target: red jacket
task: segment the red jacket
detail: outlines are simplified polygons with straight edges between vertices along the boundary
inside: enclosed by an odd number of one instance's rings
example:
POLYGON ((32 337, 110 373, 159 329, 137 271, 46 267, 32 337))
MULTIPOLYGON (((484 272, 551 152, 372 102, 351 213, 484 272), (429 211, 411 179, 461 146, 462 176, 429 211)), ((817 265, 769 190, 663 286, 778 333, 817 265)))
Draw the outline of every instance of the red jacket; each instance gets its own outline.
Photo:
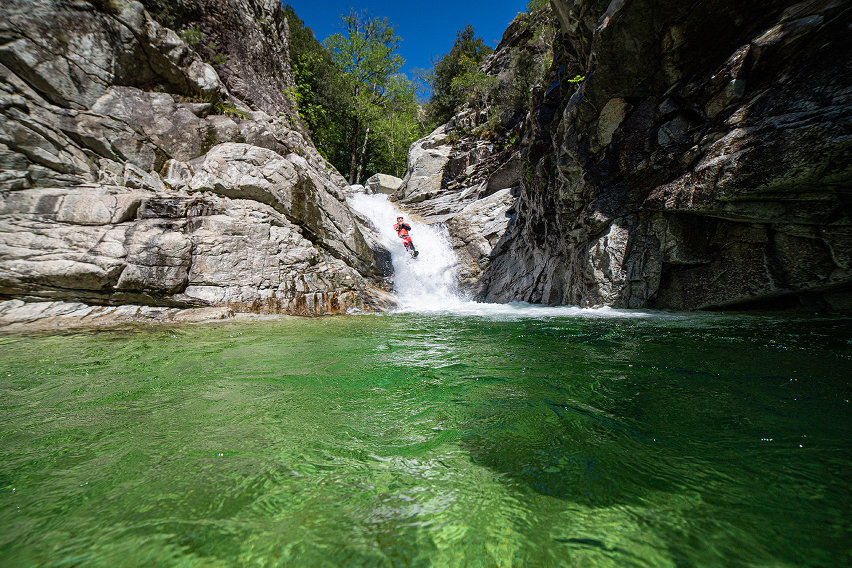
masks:
POLYGON ((403 223, 399 223, 394 225, 394 230, 397 231, 399 237, 406 243, 411 242, 411 238, 408 232, 412 228, 407 224, 403 223))

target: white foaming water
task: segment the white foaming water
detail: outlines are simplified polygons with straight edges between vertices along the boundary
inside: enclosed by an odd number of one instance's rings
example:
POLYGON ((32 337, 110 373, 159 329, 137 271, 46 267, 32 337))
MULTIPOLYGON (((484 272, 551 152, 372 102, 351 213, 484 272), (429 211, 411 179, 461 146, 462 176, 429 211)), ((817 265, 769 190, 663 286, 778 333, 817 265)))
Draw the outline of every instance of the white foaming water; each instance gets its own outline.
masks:
POLYGON ((429 225, 415 221, 390 202, 387 195, 379 194, 372 195, 357 194, 349 199, 352 208, 369 218, 390 252, 394 271, 394 289, 401 311, 433 311, 445 306, 448 301, 458 302, 456 287, 456 274, 457 260, 449 242, 449 235, 444 227, 429 225), (415 259, 410 256, 393 227, 398 216, 403 216, 412 229, 410 235, 419 256, 415 259))
POLYGON ((380 194, 370 195, 360 193, 348 198, 351 207, 369 219, 381 237, 384 245, 390 252, 394 271, 394 292, 399 303, 398 312, 440 313, 502 319, 550 317, 641 318, 661 315, 633 310, 622 310, 610 308, 582 308, 574 306, 543 306, 524 303, 495 304, 475 302, 463 297, 457 289, 457 259, 450 243, 446 227, 425 224, 412 219, 391 203, 387 195, 380 194), (412 228, 410 235, 419 255, 416 259, 410 257, 393 227, 400 214, 412 228))

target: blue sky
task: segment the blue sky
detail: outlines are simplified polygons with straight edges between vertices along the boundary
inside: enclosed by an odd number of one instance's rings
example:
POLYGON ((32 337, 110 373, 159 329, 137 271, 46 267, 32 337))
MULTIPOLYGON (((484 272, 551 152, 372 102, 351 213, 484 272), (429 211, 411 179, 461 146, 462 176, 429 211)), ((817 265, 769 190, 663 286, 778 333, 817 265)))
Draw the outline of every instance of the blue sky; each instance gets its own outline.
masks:
POLYGON ((366 10, 369 16, 386 17, 396 26, 397 35, 403 39, 399 52, 406 61, 403 69, 410 77, 412 68, 431 68, 431 59, 449 52, 456 37, 457 30, 466 23, 470 23, 487 44, 493 48, 517 13, 526 10, 527 0, 495 0, 488 2, 480 2, 460 0, 431 0, 427 2, 409 2, 405 0, 346 0, 342 1, 304 0, 282 0, 285 4, 289 3, 297 14, 314 33, 315 37, 321 41, 331 34, 343 31, 340 19, 340 14, 348 14, 351 8, 361 11, 366 10))

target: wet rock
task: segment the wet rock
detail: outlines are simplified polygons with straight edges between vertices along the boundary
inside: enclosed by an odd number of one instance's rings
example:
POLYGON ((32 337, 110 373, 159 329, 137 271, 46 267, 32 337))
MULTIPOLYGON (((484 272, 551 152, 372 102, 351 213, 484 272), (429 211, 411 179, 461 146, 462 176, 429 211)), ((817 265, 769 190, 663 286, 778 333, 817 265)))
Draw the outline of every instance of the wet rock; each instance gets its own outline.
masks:
POLYGON ((23 331, 56 331, 78 328, 98 328, 131 324, 193 323, 234 318, 236 315, 232 309, 223 307, 184 309, 146 306, 140 305, 116 306, 95 306, 82 303, 60 302, 26 302, 19 300, 0 301, 0 333, 19 333, 23 331))
POLYGON ((391 195, 399 191, 404 183, 402 179, 385 174, 375 174, 366 180, 364 187, 367 192, 372 194, 381 193, 391 195))

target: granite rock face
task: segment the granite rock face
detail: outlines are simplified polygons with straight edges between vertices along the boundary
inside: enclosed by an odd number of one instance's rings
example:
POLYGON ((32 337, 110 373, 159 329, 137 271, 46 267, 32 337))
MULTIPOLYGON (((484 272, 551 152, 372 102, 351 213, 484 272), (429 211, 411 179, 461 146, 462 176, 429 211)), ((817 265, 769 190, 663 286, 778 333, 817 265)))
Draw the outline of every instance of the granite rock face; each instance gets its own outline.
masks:
POLYGON ((111 306, 98 306, 77 302, 46 301, 28 302, 17 300, 0 301, 0 334, 13 334, 22 332, 67 330, 74 328, 98 328, 131 324, 192 323, 208 322, 233 318, 239 314, 226 307, 192 308, 175 308, 131 305, 111 306))
POLYGON ((294 125, 298 122, 294 102, 287 94, 294 85, 289 60, 289 31, 286 18, 278 0, 141 0, 152 17, 165 26, 181 31, 195 42, 193 46, 214 61, 218 75, 231 94, 255 108, 274 116, 281 113, 293 118, 294 125))
POLYGON ((365 183, 365 192, 372 194, 381 193, 391 195, 399 191, 404 183, 402 179, 386 174, 377 173, 370 177, 365 183))
POLYGON ((757 301, 776 308, 795 304, 849 310, 852 285, 852 225, 849 188, 852 181, 852 85, 850 81, 850 4, 838 0, 734 2, 723 0, 694 4, 672 1, 551 0, 562 27, 546 89, 536 95, 534 108, 527 118, 522 146, 523 173, 516 221, 495 248, 481 282, 481 297, 491 301, 524 300, 539 303, 694 309, 744 305, 757 301), (587 78, 580 84, 567 81, 578 74, 587 78))
POLYGON ((230 75, 214 68, 174 31, 156 22, 140 3, 126 0, 95 1, 12 0, 0 9, 0 299, 114 305, 131 304, 175 308, 210 306, 232 310, 307 315, 344 312, 350 308, 379 309, 390 305, 376 268, 377 240, 348 210, 343 193, 346 183, 291 124, 298 122, 285 105, 251 82, 261 81, 281 93, 288 81, 286 29, 278 2, 213 0, 192 3, 206 15, 231 14, 238 21, 266 21, 267 37, 241 49, 274 50, 280 76, 263 77, 263 69, 245 70, 233 56, 230 75), (251 96, 234 96, 243 84, 251 96))
MULTIPOLYGON (((523 105, 509 105, 499 114, 490 106, 466 104, 449 121, 411 146, 408 158, 408 167, 403 186, 395 195, 404 207, 427 222, 446 225, 458 261, 459 289, 470 296, 482 295, 482 273, 491 263, 493 250, 504 237, 515 219, 517 202, 523 173, 519 141, 522 135, 526 110, 523 105), (496 139, 488 136, 489 122, 495 118, 505 139, 496 139)), ((493 53, 483 61, 479 69, 497 82, 496 91, 511 90, 519 56, 530 54, 535 29, 551 17, 545 10, 532 15, 522 14, 512 22, 493 53)))

